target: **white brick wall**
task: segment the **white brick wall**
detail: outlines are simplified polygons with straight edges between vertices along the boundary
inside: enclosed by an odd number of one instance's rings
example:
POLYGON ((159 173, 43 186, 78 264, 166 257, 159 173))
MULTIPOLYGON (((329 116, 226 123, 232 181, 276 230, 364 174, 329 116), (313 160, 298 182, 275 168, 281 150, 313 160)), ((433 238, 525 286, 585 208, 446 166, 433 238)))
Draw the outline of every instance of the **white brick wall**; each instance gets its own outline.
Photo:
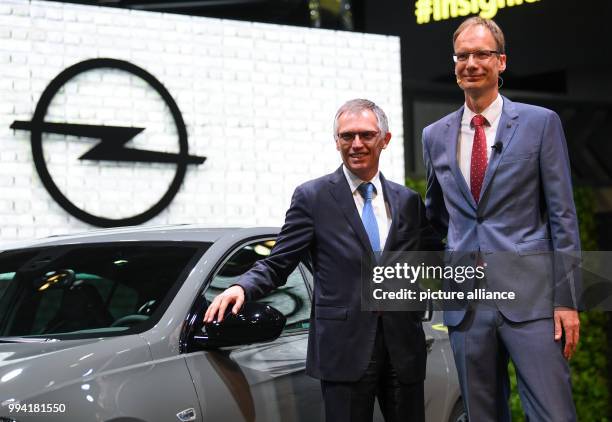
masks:
MULTIPOLYGON (((180 108, 188 130, 190 153, 208 157, 202 166, 190 166, 180 191, 168 208, 146 224, 197 223, 214 226, 280 225, 296 184, 332 171, 341 163, 331 135, 333 114, 344 101, 357 97, 371 98, 387 111, 394 140, 384 153, 381 166, 387 178, 401 182, 404 178, 400 57, 399 38, 393 37, 84 6, 37 1, 2 0, 0 14, 0 243, 93 228, 66 213, 45 190, 34 168, 28 132, 8 128, 14 120, 29 120, 46 85, 68 66, 90 58, 105 57, 126 60, 152 73, 169 91, 180 108)), ((173 165, 145 165, 77 160, 80 155, 95 145, 94 140, 44 135, 43 147, 49 171, 63 194, 90 213, 116 219, 140 213, 158 200, 174 173, 173 165)), ((175 128, 161 98, 145 82, 120 71, 94 70, 75 77, 53 100, 45 121, 143 127, 147 128, 127 145, 143 149, 177 152, 175 128)))

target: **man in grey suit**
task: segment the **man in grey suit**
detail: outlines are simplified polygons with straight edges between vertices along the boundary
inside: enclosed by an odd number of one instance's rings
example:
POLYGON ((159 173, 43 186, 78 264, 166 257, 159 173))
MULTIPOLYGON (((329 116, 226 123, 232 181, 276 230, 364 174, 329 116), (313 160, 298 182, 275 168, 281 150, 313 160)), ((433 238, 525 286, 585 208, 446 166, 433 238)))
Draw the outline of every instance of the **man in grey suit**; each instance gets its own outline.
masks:
POLYGON ((510 421, 508 404, 509 386, 507 369, 509 357, 516 366, 520 396, 528 421, 576 421, 567 361, 575 351, 579 336, 579 321, 576 302, 579 291, 579 279, 563 272, 553 255, 577 253, 580 249, 578 226, 572 192, 570 168, 563 130, 558 115, 544 108, 513 102, 499 94, 498 78, 507 67, 503 31, 491 20, 474 17, 462 22, 453 37, 456 80, 465 95, 465 106, 423 129, 423 143, 428 182, 426 205, 428 218, 439 232, 447 237, 447 254, 470 252, 475 263, 487 263, 506 253, 512 253, 520 264, 512 271, 487 271, 486 287, 492 290, 514 290, 521 301, 517 307, 499 300, 485 311, 482 307, 447 311, 444 316, 453 349, 464 401, 471 421, 510 421))

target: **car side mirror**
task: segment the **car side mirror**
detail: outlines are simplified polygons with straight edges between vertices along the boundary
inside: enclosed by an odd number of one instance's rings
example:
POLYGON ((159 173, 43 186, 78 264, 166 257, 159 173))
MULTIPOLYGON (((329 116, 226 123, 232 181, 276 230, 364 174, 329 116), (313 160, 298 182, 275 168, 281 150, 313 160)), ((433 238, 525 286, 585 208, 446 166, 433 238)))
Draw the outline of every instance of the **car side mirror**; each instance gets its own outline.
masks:
POLYGON ((243 345, 260 342, 271 341, 279 337, 287 321, 283 314, 271 306, 255 302, 246 302, 235 316, 229 310, 222 322, 214 321, 203 325, 201 332, 194 335, 193 339, 194 343, 203 348, 207 349, 243 345))

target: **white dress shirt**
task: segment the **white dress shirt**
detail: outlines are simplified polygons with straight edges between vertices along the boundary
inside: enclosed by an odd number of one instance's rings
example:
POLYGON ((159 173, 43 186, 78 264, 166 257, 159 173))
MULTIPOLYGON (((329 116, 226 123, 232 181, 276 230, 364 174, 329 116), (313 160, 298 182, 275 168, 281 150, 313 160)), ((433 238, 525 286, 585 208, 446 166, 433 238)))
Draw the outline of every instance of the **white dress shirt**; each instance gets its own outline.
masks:
MULTIPOLYGON (((375 217, 377 222, 380 239, 380 244, 381 250, 384 249, 385 244, 391 224, 391 217, 390 210, 384 198, 384 194, 380 179, 380 172, 378 172, 370 181, 375 187, 375 193, 373 193, 372 205, 375 217)), ((357 189, 363 183, 368 181, 363 181, 355 175, 343 164, 343 171, 352 193, 359 216, 362 217, 364 203, 364 199, 357 189)))
MULTIPOLYGON (((468 186, 470 186, 470 174, 472 147, 475 132, 475 128, 471 127, 471 120, 476 114, 465 103, 462 120, 457 151, 457 158, 460 169, 466 181, 468 186)), ((497 98, 481 113, 486 119, 489 125, 485 125, 485 132, 487 147, 487 159, 489 159, 492 152, 492 146, 497 142, 495 138, 503 107, 503 98, 498 94, 497 98)))

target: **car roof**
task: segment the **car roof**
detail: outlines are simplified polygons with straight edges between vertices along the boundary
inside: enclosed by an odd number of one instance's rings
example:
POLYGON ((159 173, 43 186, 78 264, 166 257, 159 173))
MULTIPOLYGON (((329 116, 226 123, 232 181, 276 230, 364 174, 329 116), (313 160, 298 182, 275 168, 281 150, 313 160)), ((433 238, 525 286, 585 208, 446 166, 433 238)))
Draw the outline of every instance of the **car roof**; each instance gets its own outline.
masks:
POLYGON ((228 227, 209 227, 184 224, 180 225, 148 226, 135 226, 95 230, 79 233, 63 235, 57 235, 35 240, 21 241, 2 246, 0 250, 16 249, 34 247, 89 243, 102 243, 136 241, 166 241, 215 242, 224 237, 246 238, 264 235, 277 234, 279 229, 275 227, 252 227, 248 228, 228 227))

